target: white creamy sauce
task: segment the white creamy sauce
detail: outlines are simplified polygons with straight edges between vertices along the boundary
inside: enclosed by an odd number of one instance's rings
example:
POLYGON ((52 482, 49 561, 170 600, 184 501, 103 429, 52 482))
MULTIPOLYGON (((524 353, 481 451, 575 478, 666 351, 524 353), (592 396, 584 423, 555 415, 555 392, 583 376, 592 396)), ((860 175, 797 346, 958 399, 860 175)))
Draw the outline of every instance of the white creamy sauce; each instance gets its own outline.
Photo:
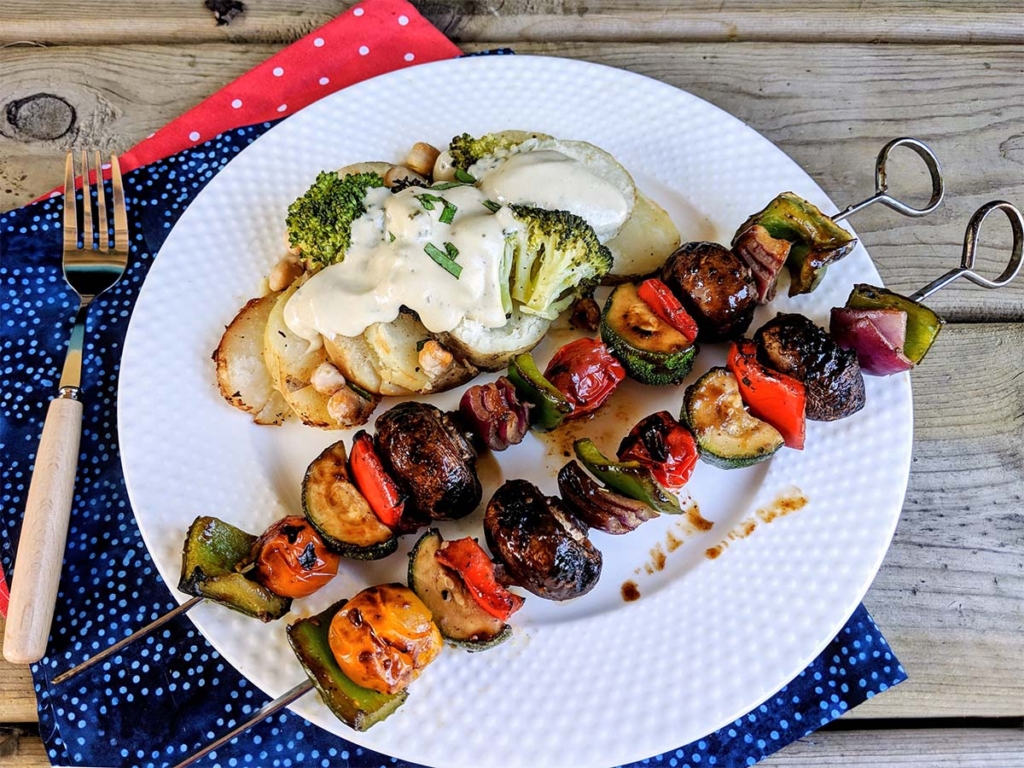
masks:
POLYGON ((509 288, 502 272, 506 238, 519 228, 507 206, 493 213, 484 202, 521 204, 576 213, 593 226, 602 242, 620 229, 630 214, 631 204, 616 186, 592 171, 584 164, 557 151, 533 147, 535 140, 522 144, 522 150, 487 158, 472 168, 480 180, 476 186, 453 186, 446 189, 411 187, 394 194, 384 187, 369 190, 365 199, 366 213, 352 224, 350 246, 343 261, 317 272, 295 292, 284 309, 284 321, 294 333, 316 345, 322 336, 358 336, 372 323, 394 321, 403 305, 416 312, 427 329, 436 333, 450 331, 465 320, 488 329, 506 326, 508 307, 501 297, 509 288), (458 276, 437 262, 428 246, 453 254, 458 276), (456 210, 446 215, 445 201, 456 210))
POLYGON ((440 190, 411 187, 393 195, 386 187, 370 190, 366 199, 367 212, 352 224, 351 243, 343 261, 319 271, 294 293, 285 308, 284 321, 296 335, 315 342, 318 334, 358 336, 372 323, 394 321, 403 305, 418 313, 425 327, 432 332, 448 332, 466 318, 492 328, 506 325, 500 278, 506 235, 517 229, 517 224, 506 207, 493 214, 484 204, 487 195, 469 185, 440 190), (453 261, 461 270, 458 278, 428 255, 428 243, 440 251, 455 254, 453 261), (440 198, 456 208, 449 224, 441 220, 447 206, 424 195, 440 198))
POLYGON ((496 162, 483 161, 473 166, 471 172, 478 175, 480 189, 491 199, 503 204, 520 204, 555 210, 567 210, 585 219, 594 229, 602 241, 619 231, 630 214, 630 204, 616 186, 596 174, 583 163, 554 150, 537 149, 513 154, 496 162))

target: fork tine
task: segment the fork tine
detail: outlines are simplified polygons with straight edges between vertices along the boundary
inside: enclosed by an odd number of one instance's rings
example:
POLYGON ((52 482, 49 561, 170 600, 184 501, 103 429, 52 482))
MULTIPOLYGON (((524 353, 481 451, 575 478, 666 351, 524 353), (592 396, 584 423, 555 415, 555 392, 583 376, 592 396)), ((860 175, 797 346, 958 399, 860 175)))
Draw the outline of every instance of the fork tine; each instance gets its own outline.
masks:
POLYGON ((92 224, 92 195, 89 177, 89 169, 88 154, 85 149, 81 151, 82 163, 82 189, 83 197, 82 206, 83 210, 82 221, 82 233, 83 249, 88 250, 93 250, 93 240, 94 232, 92 224))
POLYGON ((103 172, 101 160, 101 156, 99 150, 94 150, 94 165, 96 170, 97 206, 97 226, 99 237, 98 247, 100 251, 105 252, 109 251, 109 226, 107 216, 105 187, 103 181, 103 172))
POLYGON ((64 195, 64 248, 65 252, 77 249, 78 231, 77 208, 75 190, 75 178, 74 153, 69 150, 66 160, 64 195))
POLYGON ((127 252, 129 244, 128 226, 123 183, 120 166, 116 154, 111 154, 111 176, 113 191, 114 241, 114 249, 127 252))

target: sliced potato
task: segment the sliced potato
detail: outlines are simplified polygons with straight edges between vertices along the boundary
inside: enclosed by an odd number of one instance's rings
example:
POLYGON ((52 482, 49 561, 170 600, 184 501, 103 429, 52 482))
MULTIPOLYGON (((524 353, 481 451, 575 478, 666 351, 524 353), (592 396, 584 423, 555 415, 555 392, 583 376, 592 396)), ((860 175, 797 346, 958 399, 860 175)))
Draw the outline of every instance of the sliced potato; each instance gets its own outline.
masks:
POLYGON ((292 410, 278 390, 274 389, 265 405, 253 418, 255 423, 262 425, 280 425, 291 415, 292 410))
POLYGON ((325 350, 331 362, 339 369, 346 379, 370 393, 382 394, 382 380, 375 355, 363 335, 352 337, 339 335, 332 337, 324 337, 325 350))
POLYGON ((253 299, 246 303, 227 327, 213 356, 216 366, 217 381, 221 394, 232 406, 257 415, 255 419, 261 423, 280 423, 280 420, 269 420, 269 415, 263 413, 275 394, 274 381, 268 373, 264 360, 264 334, 268 319, 277 301, 279 294, 269 294, 261 298, 253 299))
MULTIPOLYGON (((292 333, 284 321, 284 307, 299 286, 298 281, 279 296, 268 318, 265 333, 265 357, 268 369, 277 389, 294 412, 305 424, 325 429, 336 429, 347 428, 356 425, 339 421, 332 416, 328 407, 329 396, 316 390, 311 384, 312 375, 319 365, 327 360, 327 354, 323 345, 313 346, 306 340, 292 333)), ((372 409, 367 409, 367 419, 372 409)))
POLYGON ((475 368, 456 359, 451 366, 438 376, 430 376, 420 368, 418 345, 432 336, 414 315, 404 312, 391 323, 372 323, 359 338, 338 336, 325 340, 326 351, 331 360, 347 379, 369 392, 389 396, 401 396, 444 391, 460 385, 474 377, 477 372, 475 368))
POLYGON ((638 190, 636 204, 630 217, 617 235, 606 244, 613 256, 613 266, 602 282, 609 284, 630 281, 657 271, 682 242, 680 234, 666 210, 638 190))
POLYGON ((498 328, 487 328, 477 323, 464 320, 449 333, 435 334, 439 341, 459 358, 482 371, 497 371, 507 368, 512 358, 535 347, 544 338, 552 321, 533 315, 525 314, 516 309, 505 326, 498 328))

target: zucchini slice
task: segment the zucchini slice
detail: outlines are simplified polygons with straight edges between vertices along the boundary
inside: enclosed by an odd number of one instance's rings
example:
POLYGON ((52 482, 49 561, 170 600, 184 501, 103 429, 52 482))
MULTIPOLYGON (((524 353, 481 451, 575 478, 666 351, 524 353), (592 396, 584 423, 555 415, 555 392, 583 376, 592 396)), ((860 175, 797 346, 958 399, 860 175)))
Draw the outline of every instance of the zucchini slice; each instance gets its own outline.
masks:
POLYGON ((304 514, 323 539, 328 548, 347 558, 363 560, 374 560, 388 556, 396 550, 398 542, 396 533, 377 518, 369 504, 349 477, 347 465, 347 453, 343 442, 338 441, 323 451, 308 467, 302 484, 302 502, 304 514))
POLYGON ((603 310, 600 329, 601 337, 621 362, 630 376, 643 384, 658 386, 680 384, 690 372, 698 348, 681 333, 657 316, 654 312, 638 295, 636 284, 624 283, 612 291, 603 310))
POLYGON ((208 599, 252 617, 268 622, 280 618, 290 610, 291 599, 280 596, 237 571, 238 566, 247 562, 256 537, 214 517, 200 516, 189 527, 183 551, 182 570, 178 588, 187 594, 208 599))
POLYGON ((746 467, 768 459, 782 447, 785 439, 773 426, 750 415, 744 408, 737 380, 727 368, 717 367, 711 369, 686 390, 682 417, 694 433, 701 458, 714 466, 725 469, 746 467))
POLYGON ((329 628, 335 615, 348 601, 342 600, 327 608, 324 612, 298 621, 287 627, 288 642, 304 670, 333 714, 354 730, 365 731, 394 712, 408 698, 408 690, 393 694, 382 693, 357 685, 343 673, 335 659, 329 643, 329 628))
POLYGON ((473 599, 460 579, 453 577, 437 560, 435 556, 443 541, 438 529, 430 529, 419 540, 409 555, 408 582, 409 586, 430 610, 434 620, 446 641, 470 651, 486 650, 508 639, 513 634, 509 625, 485 612, 473 599))

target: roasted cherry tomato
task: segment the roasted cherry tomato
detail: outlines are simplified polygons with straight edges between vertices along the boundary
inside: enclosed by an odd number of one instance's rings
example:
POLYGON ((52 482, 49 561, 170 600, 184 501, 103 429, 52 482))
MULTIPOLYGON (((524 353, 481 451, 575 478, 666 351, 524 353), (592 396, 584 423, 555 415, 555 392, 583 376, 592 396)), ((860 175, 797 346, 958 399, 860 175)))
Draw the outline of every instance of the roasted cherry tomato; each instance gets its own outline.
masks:
POLYGON ((302 598, 312 594, 334 578, 338 570, 340 557, 327 549, 321 538, 303 516, 288 516, 271 525, 254 543, 249 556, 254 565, 252 578, 277 595, 290 598, 302 598))
POLYGON ((806 389, 803 383, 792 377, 770 369, 758 361, 756 354, 757 344, 749 340, 739 340, 732 345, 727 362, 728 367, 738 381, 741 397, 748 407, 752 415, 770 424, 781 433, 788 447, 802 450, 804 446, 806 423, 806 389))
POLYGON ((396 693, 405 689, 438 654, 442 646, 442 637, 428 609, 411 590, 401 584, 386 584, 365 589, 352 598, 335 614, 329 629, 329 645, 342 672, 357 685, 383 693, 396 693))
POLYGON ((698 333, 698 327, 696 321, 687 313, 682 304, 665 283, 656 278, 651 278, 640 284, 637 289, 637 293, 640 299, 645 302, 658 317, 677 330, 691 343, 696 340, 698 333))
POLYGON ((374 513, 383 524, 393 528, 397 527, 405 506, 405 498, 394 481, 385 470, 374 448, 373 438, 364 430, 360 430, 354 437, 349 459, 351 471, 357 487, 366 499, 374 513))
POLYGON ((559 349, 549 363, 544 375, 565 397, 574 408, 565 418, 575 418, 592 413, 609 398, 626 375, 624 368, 603 343, 594 339, 582 338, 568 344, 559 349))
POLYGON ((475 602, 490 615, 500 620, 505 621, 524 604, 523 598, 510 592, 497 582, 494 564, 476 540, 467 537, 461 539, 444 542, 435 555, 439 563, 457 572, 475 602))
POLYGON ((690 430, 679 422, 666 410, 644 417, 621 442, 617 455, 620 461, 637 461, 650 468, 656 480, 664 486, 674 489, 682 487, 689 479, 698 461, 698 454, 696 442, 690 430))

